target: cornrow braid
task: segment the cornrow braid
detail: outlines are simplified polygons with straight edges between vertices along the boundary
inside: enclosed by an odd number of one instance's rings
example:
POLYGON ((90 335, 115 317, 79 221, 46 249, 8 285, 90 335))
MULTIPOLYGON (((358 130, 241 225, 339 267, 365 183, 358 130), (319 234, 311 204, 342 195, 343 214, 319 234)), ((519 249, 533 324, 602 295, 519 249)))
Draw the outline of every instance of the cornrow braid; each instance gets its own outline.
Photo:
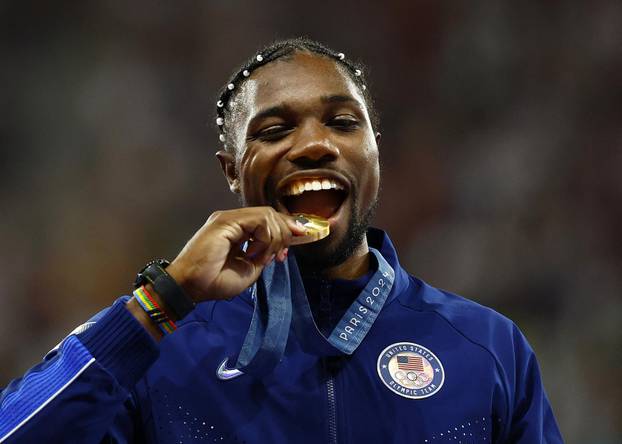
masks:
POLYGON ((224 144, 224 148, 231 151, 235 151, 230 134, 229 119, 232 101, 242 85, 255 69, 279 59, 290 57, 296 52, 309 52, 335 60, 343 67, 350 78, 359 89, 364 99, 373 128, 378 128, 379 121, 370 92, 366 85, 363 66, 346 58, 345 54, 331 49, 316 41, 302 37, 280 40, 262 48, 259 52, 237 69, 221 91, 216 105, 216 124, 219 130, 219 139, 224 144))

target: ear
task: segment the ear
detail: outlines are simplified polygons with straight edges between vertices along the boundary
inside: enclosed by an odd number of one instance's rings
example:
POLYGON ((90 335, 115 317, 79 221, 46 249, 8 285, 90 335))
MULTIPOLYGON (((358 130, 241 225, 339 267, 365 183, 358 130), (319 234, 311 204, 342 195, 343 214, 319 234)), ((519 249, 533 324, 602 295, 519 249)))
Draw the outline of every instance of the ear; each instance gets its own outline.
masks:
POLYGON ((220 150, 215 154, 219 161, 224 174, 228 182, 231 192, 238 194, 240 193, 240 185, 235 162, 235 156, 231 153, 225 150, 220 150))
POLYGON ((380 132, 376 132, 375 137, 377 145, 381 144, 380 143, 381 138, 381 134, 380 132))

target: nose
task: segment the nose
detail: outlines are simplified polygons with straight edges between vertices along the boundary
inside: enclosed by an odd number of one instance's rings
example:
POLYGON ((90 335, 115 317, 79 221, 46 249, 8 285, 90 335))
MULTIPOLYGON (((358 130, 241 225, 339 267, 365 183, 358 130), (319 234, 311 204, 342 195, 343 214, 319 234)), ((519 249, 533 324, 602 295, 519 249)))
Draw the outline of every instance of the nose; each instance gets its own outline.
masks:
POLYGON ((332 141, 326 128, 321 123, 305 125, 299 129, 299 135, 286 156, 289 161, 300 166, 308 166, 326 163, 336 160, 340 155, 339 149, 332 141))

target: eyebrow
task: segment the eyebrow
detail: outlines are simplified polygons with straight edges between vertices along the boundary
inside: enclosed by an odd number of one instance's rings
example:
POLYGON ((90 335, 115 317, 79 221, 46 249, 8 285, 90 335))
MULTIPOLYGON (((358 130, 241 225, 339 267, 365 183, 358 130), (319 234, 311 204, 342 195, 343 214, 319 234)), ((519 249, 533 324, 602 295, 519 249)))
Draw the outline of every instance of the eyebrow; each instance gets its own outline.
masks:
POLYGON ((282 116, 289 108, 286 105, 282 104, 280 105, 274 106, 261 111, 252 117, 250 121, 251 126, 255 122, 266 118, 278 116, 282 116))
MULTIPOLYGON (((291 107, 285 104, 280 104, 266 109, 259 112, 251 118, 249 126, 260 120, 271 117, 277 117, 281 116, 289 111, 291 107)), ((361 106, 360 102, 351 96, 345 95, 336 95, 321 96, 320 101, 324 104, 351 103, 361 106)))
POLYGON ((331 95, 329 96, 321 96, 320 98, 321 102, 326 104, 341 103, 354 103, 360 106, 360 102, 354 98, 350 96, 346 95, 331 95))

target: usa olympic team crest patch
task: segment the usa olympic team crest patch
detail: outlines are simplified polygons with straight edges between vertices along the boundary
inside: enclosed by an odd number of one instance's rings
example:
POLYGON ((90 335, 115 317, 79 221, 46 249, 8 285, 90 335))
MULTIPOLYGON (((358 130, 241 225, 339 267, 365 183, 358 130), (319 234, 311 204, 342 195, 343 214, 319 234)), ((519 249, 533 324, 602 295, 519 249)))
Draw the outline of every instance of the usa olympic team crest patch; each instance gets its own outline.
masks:
POLYGON ((429 397, 437 393, 443 385, 445 377, 444 369, 440 360, 427 348, 411 342, 401 342, 392 344, 385 348, 379 356, 377 363, 377 370, 381 380, 392 391, 401 396, 412 399, 420 399, 429 397))

